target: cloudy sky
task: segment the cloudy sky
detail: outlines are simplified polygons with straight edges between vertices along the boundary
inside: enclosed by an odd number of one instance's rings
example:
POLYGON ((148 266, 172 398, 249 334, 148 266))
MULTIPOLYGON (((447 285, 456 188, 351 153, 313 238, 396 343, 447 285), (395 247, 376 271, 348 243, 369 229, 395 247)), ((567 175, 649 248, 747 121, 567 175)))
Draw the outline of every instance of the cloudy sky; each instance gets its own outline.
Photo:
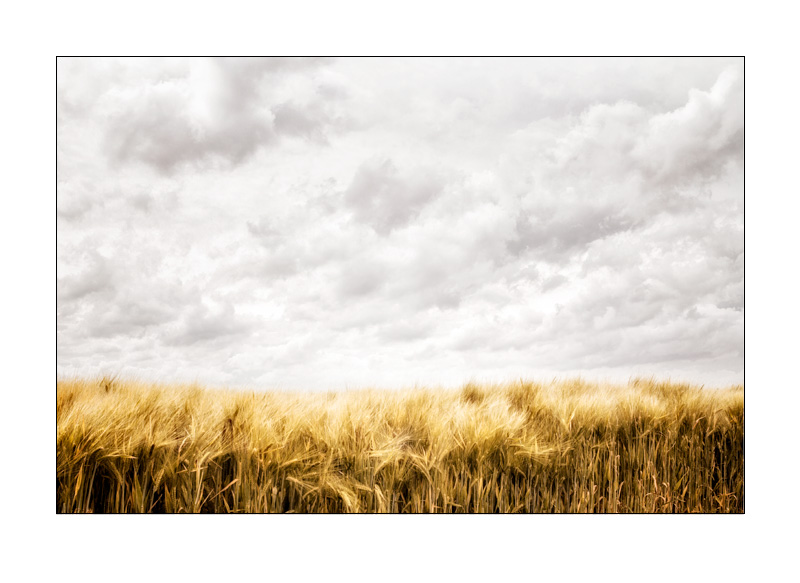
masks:
POLYGON ((743 210, 744 87, 742 59, 519 59, 378 59, 132 60, 58 59, 57 370, 60 375, 111 373, 168 381, 183 380, 242 387, 327 389, 364 386, 453 385, 466 381, 579 375, 622 380, 641 374, 719 385, 743 381, 743 210))

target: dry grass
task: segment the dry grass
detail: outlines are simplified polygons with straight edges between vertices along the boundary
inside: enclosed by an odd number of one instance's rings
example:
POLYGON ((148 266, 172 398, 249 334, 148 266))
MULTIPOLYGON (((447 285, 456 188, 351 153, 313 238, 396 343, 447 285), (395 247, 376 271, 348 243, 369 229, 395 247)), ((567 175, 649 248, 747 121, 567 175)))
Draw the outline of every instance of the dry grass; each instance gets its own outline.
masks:
POLYGON ((57 512, 574 512, 744 512, 743 387, 716 390, 637 379, 626 385, 591 384, 579 380, 542 384, 521 382, 489 386, 470 384, 459 390, 354 391, 343 393, 247 393, 101 379, 57 381, 57 512))

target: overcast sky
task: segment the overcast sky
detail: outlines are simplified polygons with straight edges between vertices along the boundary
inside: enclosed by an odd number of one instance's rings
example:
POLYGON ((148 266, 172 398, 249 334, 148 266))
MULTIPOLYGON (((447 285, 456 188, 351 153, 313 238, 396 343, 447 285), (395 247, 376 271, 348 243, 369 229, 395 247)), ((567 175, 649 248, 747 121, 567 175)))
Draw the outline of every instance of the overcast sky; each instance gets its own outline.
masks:
POLYGON ((111 373, 168 381, 184 380, 243 387, 329 389, 369 386, 455 385, 468 380, 503 380, 575 375, 622 380, 641 374, 719 385, 743 382, 743 208, 744 88, 742 59, 388 59, 132 60, 58 59, 57 318, 57 370, 60 375, 111 373))

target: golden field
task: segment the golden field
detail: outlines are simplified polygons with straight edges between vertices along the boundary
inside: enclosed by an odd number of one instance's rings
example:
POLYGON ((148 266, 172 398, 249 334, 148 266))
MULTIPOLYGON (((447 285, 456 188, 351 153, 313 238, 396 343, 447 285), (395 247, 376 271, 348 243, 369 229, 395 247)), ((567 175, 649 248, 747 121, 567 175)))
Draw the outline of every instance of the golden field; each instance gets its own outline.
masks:
POLYGON ((57 380, 56 510, 60 513, 199 512, 284 512, 607 513, 744 512, 744 389, 740 386, 718 389, 640 379, 618 385, 572 380, 544 384, 524 381, 492 385, 469 384, 459 389, 362 390, 332 393, 248 392, 206 389, 191 385, 160 385, 109 379, 57 380))

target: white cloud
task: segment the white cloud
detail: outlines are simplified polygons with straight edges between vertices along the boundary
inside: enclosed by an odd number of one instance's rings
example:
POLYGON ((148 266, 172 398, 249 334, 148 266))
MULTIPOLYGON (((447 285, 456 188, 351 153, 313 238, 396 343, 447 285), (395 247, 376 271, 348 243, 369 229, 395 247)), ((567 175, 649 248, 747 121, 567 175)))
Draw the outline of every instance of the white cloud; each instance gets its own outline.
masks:
POLYGON ((578 373, 607 375, 660 374, 718 384, 743 380, 743 69, 736 59, 592 60, 157 60, 78 60, 58 61, 58 371, 65 374, 112 370, 130 374, 246 385, 324 388, 370 384, 457 383, 467 379, 578 373))

